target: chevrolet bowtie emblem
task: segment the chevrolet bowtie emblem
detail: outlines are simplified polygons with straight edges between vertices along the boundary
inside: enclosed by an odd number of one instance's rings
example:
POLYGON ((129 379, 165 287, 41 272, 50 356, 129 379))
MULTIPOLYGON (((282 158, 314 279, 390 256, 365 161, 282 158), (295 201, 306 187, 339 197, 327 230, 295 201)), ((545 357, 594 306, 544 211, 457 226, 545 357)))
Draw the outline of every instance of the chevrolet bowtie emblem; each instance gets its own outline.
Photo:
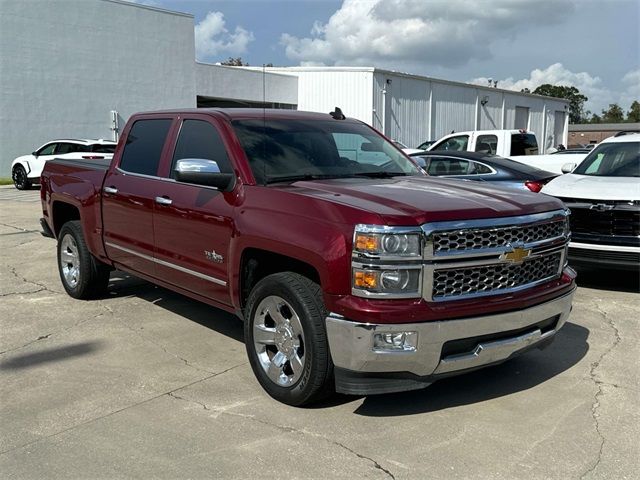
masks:
POLYGON ((531 249, 518 248, 514 248, 511 252, 505 252, 500 256, 500 260, 511 263, 522 263, 525 259, 529 257, 531 253, 531 249))

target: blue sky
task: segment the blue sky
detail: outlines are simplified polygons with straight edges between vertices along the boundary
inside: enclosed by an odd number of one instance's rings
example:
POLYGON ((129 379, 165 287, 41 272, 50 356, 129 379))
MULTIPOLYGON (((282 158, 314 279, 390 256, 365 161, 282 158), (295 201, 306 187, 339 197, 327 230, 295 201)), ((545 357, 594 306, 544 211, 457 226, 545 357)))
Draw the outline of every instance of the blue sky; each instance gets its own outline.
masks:
POLYGON ((499 80, 499 87, 519 89, 526 87, 532 89, 542 83, 573 84, 589 97, 587 108, 597 113, 614 101, 627 111, 632 100, 640 100, 640 1, 635 0, 279 0, 138 0, 138 2, 192 14, 196 28, 197 59, 213 63, 238 56, 252 65, 271 63, 280 66, 301 65, 367 65, 459 81, 473 81, 484 84, 488 77, 499 80))

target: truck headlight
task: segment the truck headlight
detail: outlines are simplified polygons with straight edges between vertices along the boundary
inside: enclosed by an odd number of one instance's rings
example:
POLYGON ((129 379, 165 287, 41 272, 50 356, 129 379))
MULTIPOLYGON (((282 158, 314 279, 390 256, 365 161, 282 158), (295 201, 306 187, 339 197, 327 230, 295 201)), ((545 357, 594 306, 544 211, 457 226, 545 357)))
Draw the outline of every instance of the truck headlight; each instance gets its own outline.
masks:
POLYGON ((417 258, 421 256, 421 237, 419 233, 393 233, 369 232, 364 227, 362 232, 356 229, 354 237, 354 252, 368 256, 393 257, 411 258, 412 257, 417 258))
POLYGON ((392 296, 398 298, 420 297, 420 291, 421 265, 413 268, 400 268, 386 267, 382 269, 361 268, 357 267, 353 268, 353 290, 357 295, 358 291, 362 296, 392 296))

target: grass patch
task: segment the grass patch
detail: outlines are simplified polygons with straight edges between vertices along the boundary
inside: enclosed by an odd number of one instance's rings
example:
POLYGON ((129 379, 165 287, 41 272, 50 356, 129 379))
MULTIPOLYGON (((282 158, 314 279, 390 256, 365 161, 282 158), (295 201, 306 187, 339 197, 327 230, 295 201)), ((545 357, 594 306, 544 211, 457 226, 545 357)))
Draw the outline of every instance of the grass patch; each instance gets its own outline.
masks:
POLYGON ((12 179, 9 177, 0 177, 0 185, 12 185, 13 183, 12 179))

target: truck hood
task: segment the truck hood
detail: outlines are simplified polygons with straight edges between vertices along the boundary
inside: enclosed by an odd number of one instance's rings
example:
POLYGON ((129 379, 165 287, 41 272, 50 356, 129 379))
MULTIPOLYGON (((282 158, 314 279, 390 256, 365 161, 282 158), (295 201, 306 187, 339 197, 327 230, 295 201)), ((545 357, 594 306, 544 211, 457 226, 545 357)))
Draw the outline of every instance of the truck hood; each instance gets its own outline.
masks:
POLYGON ((542 188, 542 192, 546 194, 558 197, 605 200, 640 200, 640 179, 635 177, 609 177, 573 174, 566 174, 554 179, 542 188))
POLYGON ((300 181, 281 188, 293 193, 344 205, 380 215, 386 224, 397 225, 421 224, 426 222, 503 217, 544 212, 563 208, 562 202, 548 196, 498 187, 491 184, 472 181, 444 179, 429 177, 412 176, 387 179, 344 179, 309 181, 300 181))

